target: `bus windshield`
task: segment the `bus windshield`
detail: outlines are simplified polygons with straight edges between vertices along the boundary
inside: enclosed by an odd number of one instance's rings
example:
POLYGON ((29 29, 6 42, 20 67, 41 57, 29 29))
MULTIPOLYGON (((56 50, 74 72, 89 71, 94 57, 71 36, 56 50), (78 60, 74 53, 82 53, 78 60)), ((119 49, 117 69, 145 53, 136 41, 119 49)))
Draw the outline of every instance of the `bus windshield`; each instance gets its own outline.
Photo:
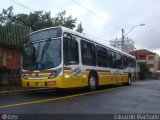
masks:
POLYGON ((62 32, 61 28, 53 28, 51 29, 47 29, 36 32, 33 33, 27 36, 27 41, 30 42, 36 42, 37 41, 46 39, 51 38, 57 38, 62 36, 62 32))
POLYGON ((25 46, 23 62, 23 69, 28 70, 41 70, 46 69, 53 68, 59 65, 61 61, 61 39, 59 38, 55 39, 54 37, 54 39, 48 38, 48 39, 44 41, 40 41, 35 43, 31 43, 25 46))

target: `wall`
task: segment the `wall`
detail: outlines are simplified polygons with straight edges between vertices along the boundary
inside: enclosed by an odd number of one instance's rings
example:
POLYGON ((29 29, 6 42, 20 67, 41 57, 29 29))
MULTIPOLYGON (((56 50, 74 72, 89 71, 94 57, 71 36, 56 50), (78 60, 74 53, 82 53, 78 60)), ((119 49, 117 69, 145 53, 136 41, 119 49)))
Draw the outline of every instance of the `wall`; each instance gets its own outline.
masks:
POLYGON ((20 68, 21 55, 20 52, 19 52, 16 50, 11 49, 7 49, 7 53, 6 64, 7 69, 16 69, 16 70, 20 68))
POLYGON ((0 86, 10 86, 21 85, 20 70, 21 54, 20 52, 15 49, 3 48, 4 49, 0 48, 0 86))
POLYGON ((141 50, 137 50, 130 53, 131 55, 136 56, 137 62, 144 62, 148 65, 149 69, 152 73, 154 73, 159 70, 159 65, 160 67, 159 63, 160 59, 159 60, 159 55, 148 50, 143 49, 141 50))
POLYGON ((20 68, 21 54, 20 52, 14 49, 10 49, 2 48, 4 49, 0 48, 0 69, 2 69, 2 67, 6 69, 15 70, 19 70, 20 68))

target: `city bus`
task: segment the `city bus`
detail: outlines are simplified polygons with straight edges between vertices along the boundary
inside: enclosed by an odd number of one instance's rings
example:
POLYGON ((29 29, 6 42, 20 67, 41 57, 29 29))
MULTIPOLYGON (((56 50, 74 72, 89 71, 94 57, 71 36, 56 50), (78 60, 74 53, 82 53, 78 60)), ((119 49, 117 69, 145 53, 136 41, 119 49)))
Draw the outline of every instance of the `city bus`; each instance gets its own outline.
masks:
POLYGON ((135 57, 128 54, 120 50, 110 46, 104 41, 99 40, 88 36, 67 28, 60 26, 54 27, 47 28, 30 33, 26 38, 26 42, 24 45, 24 50, 22 68, 22 87, 35 87, 58 88, 72 88, 87 87, 91 90, 95 90, 97 87, 105 85, 114 84, 119 84, 130 85, 132 80, 135 78, 135 72, 136 62, 135 57))

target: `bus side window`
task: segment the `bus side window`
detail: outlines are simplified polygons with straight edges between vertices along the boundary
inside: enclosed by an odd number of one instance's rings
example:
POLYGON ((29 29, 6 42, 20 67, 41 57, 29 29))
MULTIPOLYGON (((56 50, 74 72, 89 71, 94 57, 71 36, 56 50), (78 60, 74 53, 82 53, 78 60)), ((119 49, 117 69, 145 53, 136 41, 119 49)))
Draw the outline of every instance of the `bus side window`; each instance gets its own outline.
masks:
POLYGON ((124 69, 128 67, 129 67, 129 63, 127 62, 129 62, 127 57, 125 56, 123 56, 123 63, 124 69))
POLYGON ((112 67, 112 55, 110 50, 108 50, 108 54, 109 62, 109 67, 112 67))
POLYGON ((115 52, 108 50, 108 54, 109 62, 109 67, 112 68, 116 68, 116 59, 115 52))
POLYGON ((119 69, 123 69, 122 60, 122 55, 118 53, 116 53, 116 58, 117 68, 119 69))
POLYGON ((96 66, 96 58, 95 49, 95 45, 86 41, 82 40, 81 41, 81 49, 82 63, 84 65, 96 66))
POLYGON ((112 53, 113 66, 113 68, 116 68, 116 57, 115 52, 112 51, 111 53, 112 53))
POLYGON ((108 67, 108 59, 107 50, 105 48, 98 46, 96 46, 97 60, 97 65, 101 67, 108 67))
POLYGON ((64 63, 65 65, 69 65, 78 64, 79 62, 79 56, 78 47, 78 43, 75 39, 71 38, 64 37, 63 45, 64 43, 63 47, 64 57, 64 63))
POLYGON ((129 68, 130 66, 130 59, 131 58, 127 57, 127 64, 129 68))

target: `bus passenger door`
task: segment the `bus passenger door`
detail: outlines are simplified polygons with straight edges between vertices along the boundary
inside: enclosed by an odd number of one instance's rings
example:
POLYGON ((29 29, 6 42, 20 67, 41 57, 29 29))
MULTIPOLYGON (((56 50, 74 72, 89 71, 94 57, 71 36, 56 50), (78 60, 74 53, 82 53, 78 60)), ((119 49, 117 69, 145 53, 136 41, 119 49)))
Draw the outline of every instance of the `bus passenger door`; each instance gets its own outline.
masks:
POLYGON ((68 34, 64 34, 63 43, 63 49, 64 65, 64 76, 66 81, 65 83, 67 87, 78 87, 80 86, 80 82, 81 82, 79 78, 79 73, 80 75, 81 70, 79 66, 79 50, 77 38, 75 36, 68 34))

